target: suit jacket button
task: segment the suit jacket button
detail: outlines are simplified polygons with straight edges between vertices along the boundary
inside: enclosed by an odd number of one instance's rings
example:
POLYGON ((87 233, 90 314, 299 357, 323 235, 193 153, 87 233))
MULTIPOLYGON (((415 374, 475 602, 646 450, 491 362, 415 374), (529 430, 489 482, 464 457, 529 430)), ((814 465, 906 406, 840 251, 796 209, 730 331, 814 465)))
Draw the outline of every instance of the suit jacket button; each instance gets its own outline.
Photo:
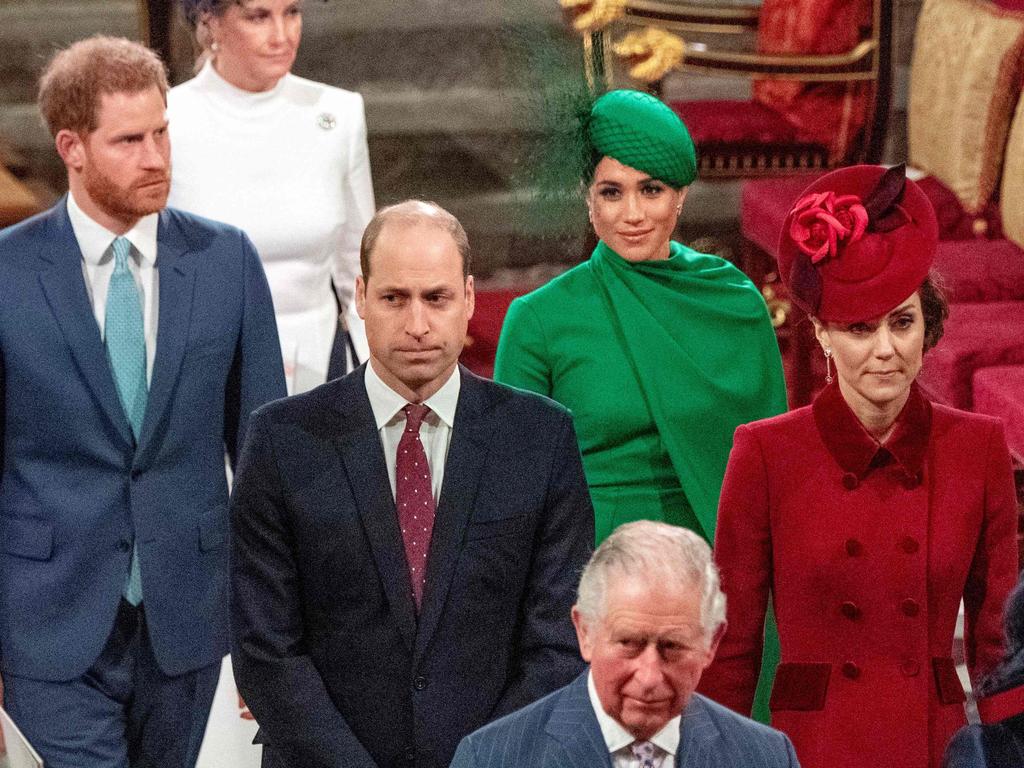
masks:
POLYGON ((410 763, 414 763, 416 758, 416 752, 415 748, 410 747, 405 750, 404 755, 406 761, 410 763))
POLYGON ((900 670, 903 675, 907 677, 914 677, 918 675, 920 670, 920 667, 917 661, 913 659, 908 658, 901 661, 900 666, 900 670))
POLYGON ((852 557, 856 557, 863 553, 863 546, 857 539, 851 538, 846 540, 845 545, 845 549, 847 554, 852 557))
POLYGON ((853 490, 857 488, 859 484, 859 480, 855 474, 851 472, 848 472, 843 475, 842 482, 843 486, 848 490, 853 490))
POLYGON ((417 676, 414 680, 413 685, 414 689, 418 691, 424 691, 428 686, 428 681, 426 677, 422 676, 417 676))
POLYGON ((847 661, 842 666, 841 671, 844 676, 852 680, 857 679, 860 675, 860 669, 858 665, 851 661, 847 661))
POLYGON ((901 609, 904 615, 908 617, 913 617, 918 615, 920 609, 920 605, 916 600, 909 598, 902 600, 901 609))
POLYGON ((117 544, 117 549, 122 552, 128 552, 131 548, 131 544, 129 540, 125 539, 121 539, 117 544))
POLYGON ((906 536, 901 539, 900 540, 898 545, 900 550, 906 554, 913 554, 917 552, 919 548, 919 544, 917 540, 910 536, 906 536))
POLYGON ((842 615, 851 620, 857 620, 861 615, 861 611, 857 605, 850 601, 846 601, 841 604, 840 609, 842 615))

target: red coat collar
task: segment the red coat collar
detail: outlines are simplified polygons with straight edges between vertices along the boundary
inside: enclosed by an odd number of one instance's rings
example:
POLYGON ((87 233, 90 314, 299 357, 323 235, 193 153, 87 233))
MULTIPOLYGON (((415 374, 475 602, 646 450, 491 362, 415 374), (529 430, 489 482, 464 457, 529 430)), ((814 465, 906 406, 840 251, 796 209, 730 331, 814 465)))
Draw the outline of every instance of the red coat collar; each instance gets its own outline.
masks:
POLYGON ((873 467, 883 466, 891 461, 898 463, 908 475, 919 479, 930 437, 932 410, 930 402, 921 394, 916 383, 912 384, 909 397, 897 420, 893 433, 884 445, 880 445, 866 430, 843 398, 837 382, 826 387, 814 401, 812 408, 816 426, 828 450, 843 470, 863 479, 873 467))
POLYGON ((1024 684, 1017 687, 986 697, 977 700, 977 706, 981 722, 986 724, 995 723, 1015 716, 1024 713, 1024 684))

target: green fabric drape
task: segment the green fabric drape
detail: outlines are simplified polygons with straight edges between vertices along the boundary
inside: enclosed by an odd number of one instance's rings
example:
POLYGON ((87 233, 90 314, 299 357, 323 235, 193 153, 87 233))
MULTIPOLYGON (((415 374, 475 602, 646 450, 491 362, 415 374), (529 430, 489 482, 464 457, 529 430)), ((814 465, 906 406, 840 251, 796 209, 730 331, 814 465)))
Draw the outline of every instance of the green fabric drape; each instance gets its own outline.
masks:
POLYGON ((751 297, 751 284, 729 263, 672 242, 670 259, 633 263, 623 259, 600 241, 590 260, 609 313, 613 317, 642 392, 678 478, 706 539, 713 542, 718 499, 735 426, 785 411, 786 393, 777 343, 760 296, 751 297))

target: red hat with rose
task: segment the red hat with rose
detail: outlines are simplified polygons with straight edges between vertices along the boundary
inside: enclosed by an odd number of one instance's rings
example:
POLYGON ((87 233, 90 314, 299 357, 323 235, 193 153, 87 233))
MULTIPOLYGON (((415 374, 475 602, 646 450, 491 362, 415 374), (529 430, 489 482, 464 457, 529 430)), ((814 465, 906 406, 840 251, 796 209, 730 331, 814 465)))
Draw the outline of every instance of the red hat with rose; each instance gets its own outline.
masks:
POLYGON ((780 239, 778 261, 779 274, 795 303, 821 321, 854 323, 883 315, 913 294, 927 278, 938 244, 938 228, 932 204, 916 184, 905 178, 905 168, 862 165, 843 168, 824 175, 805 189, 787 216, 780 239))

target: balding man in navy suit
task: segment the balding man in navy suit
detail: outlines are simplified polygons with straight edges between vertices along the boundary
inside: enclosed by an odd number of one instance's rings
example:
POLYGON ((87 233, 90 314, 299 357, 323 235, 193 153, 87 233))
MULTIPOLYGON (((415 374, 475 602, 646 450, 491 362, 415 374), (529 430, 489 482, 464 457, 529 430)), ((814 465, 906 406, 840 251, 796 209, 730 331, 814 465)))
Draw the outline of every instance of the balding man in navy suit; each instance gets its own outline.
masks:
POLYGON ((259 723, 264 765, 297 768, 446 768, 460 738, 479 726, 540 697, 572 679, 582 668, 568 616, 577 574, 593 544, 593 514, 570 414, 551 400, 476 377, 457 363, 475 301, 465 232, 452 215, 431 204, 413 201, 379 211, 364 233, 356 300, 369 340, 370 362, 347 376, 256 412, 234 489, 232 514, 233 662, 239 689, 259 723))

